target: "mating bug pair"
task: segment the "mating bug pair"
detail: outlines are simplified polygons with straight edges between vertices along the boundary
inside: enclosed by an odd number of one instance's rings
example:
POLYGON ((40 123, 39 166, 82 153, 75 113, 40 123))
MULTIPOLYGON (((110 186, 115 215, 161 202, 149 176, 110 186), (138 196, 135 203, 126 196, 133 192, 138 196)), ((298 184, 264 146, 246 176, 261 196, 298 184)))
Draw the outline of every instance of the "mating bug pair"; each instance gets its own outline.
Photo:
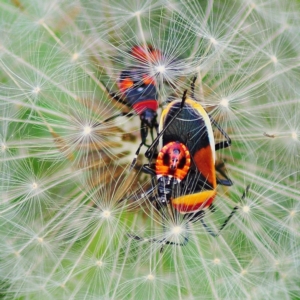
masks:
MULTIPOLYGON (((148 148, 145 154, 150 163, 143 165, 142 171, 152 176, 153 186, 150 191, 145 193, 151 202, 155 203, 157 209, 161 211, 163 222, 166 218, 166 209, 168 205, 176 213, 184 214, 184 218, 190 222, 200 221, 209 234, 215 237, 221 232, 237 210, 239 206, 235 206, 216 234, 203 220, 205 208, 210 208, 213 212, 213 202, 216 195, 217 184, 232 186, 231 180, 219 169, 224 178, 222 179, 217 178, 215 162, 215 151, 230 146, 231 142, 230 138, 217 123, 214 119, 210 117, 199 103, 192 99, 194 95, 195 77, 191 86, 192 97, 187 97, 187 90, 183 95, 181 101, 173 101, 162 112, 159 129, 156 119, 158 106, 157 95, 154 82, 143 76, 135 77, 134 70, 122 71, 118 84, 121 92, 124 96, 128 106, 132 107, 141 119, 141 135, 142 141, 136 153, 138 155, 142 145, 146 145, 148 148), (212 125, 217 128, 224 137, 224 141, 215 144, 212 125), (147 146, 146 141, 148 133, 148 128, 150 128, 153 143, 147 146), (157 130, 157 137, 153 140, 153 129, 157 130), (157 154, 157 148, 159 141, 163 145, 157 154), (152 164, 154 157, 157 161, 152 164)), ((174 245, 185 245, 189 238, 185 235, 183 244, 164 239, 148 239, 148 241, 174 245)), ((134 240, 144 240, 140 236, 130 235, 134 240)), ((245 197, 249 187, 247 187, 241 198, 245 197)), ((122 100, 116 96, 117 101, 122 100)))

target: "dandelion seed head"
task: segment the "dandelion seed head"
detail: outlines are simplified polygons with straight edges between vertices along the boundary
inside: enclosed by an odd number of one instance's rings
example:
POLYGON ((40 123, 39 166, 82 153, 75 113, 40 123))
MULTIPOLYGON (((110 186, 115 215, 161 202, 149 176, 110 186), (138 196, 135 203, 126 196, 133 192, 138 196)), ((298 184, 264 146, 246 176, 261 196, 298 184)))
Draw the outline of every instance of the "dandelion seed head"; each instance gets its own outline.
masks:
POLYGON ((32 91, 32 93, 36 95, 39 94, 40 90, 41 92, 41 88, 39 86, 35 87, 32 91))
POLYGON ((159 65, 155 67, 155 69, 157 73, 163 73, 167 70, 166 69, 164 65, 159 65))
POLYGON ((44 241, 45 240, 41 237, 38 237, 37 240, 41 245, 44 241))
POLYGON ((175 226, 174 228, 173 226, 171 233, 172 231, 172 234, 178 235, 182 233, 183 231, 182 227, 180 226, 175 226))
POLYGON ((96 262, 96 266, 101 267, 103 266, 103 261, 101 260, 97 260, 96 262))
POLYGON ((76 61, 79 57, 79 52, 78 54, 77 52, 73 54, 71 60, 72 61, 76 61))
POLYGON ((270 56, 271 60, 275 65, 278 61, 277 57, 275 55, 271 55, 273 56, 270 56))
POLYGON ((33 182, 31 186, 32 189, 35 190, 38 188, 38 184, 35 182, 33 182))
POLYGON ((105 210, 102 212, 102 216, 107 219, 111 217, 111 212, 109 210, 105 210))
POLYGON ((149 274, 146 278, 148 279, 146 280, 152 281, 156 278, 155 277, 153 274, 149 274))
POLYGON ((210 40, 211 44, 216 45, 218 44, 218 42, 215 38, 211 37, 210 40))
POLYGON ((3 143, 1 143, 1 147, 0 148, 1 152, 5 152, 5 151, 7 148, 7 146, 3 143))
POLYGON ((290 216, 293 217, 296 215, 296 211, 295 210, 291 210, 293 211, 290 211, 290 216))
POLYGON ((243 276, 247 274, 248 273, 246 269, 242 269, 241 274, 243 276))
POLYGON ((229 100, 226 98, 222 98, 220 102, 220 105, 226 108, 228 108, 229 104, 229 100))
POLYGON ((91 127, 87 125, 87 126, 84 127, 83 131, 84 135, 89 135, 91 133, 92 129, 91 127))
POLYGON ((249 213, 250 211, 250 207, 248 205, 244 205, 242 208, 242 211, 245 213, 249 213))
POLYGON ((292 139, 296 141, 297 139, 298 141, 298 137, 297 132, 293 131, 291 134, 292 139))
POLYGON ((139 17, 141 15, 141 11, 140 10, 133 13, 133 15, 137 17, 139 17))
POLYGON ((215 265, 219 265, 221 262, 222 261, 218 258, 215 258, 213 261, 213 262, 215 265))

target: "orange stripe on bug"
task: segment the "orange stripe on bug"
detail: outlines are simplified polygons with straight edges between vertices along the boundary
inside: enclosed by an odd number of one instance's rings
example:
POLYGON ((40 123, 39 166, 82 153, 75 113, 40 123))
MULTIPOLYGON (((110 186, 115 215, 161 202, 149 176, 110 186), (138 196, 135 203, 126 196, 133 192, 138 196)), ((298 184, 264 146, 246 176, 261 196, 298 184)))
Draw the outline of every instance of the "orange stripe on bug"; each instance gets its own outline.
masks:
POLYGON ((188 213, 198 211, 208 207, 212 204, 216 195, 216 190, 205 190, 198 193, 191 194, 178 197, 172 200, 172 205, 175 209, 181 213, 188 213))
POLYGON ((207 179, 206 182, 211 185, 214 190, 217 186, 216 182, 215 163, 213 159, 212 149, 209 144, 207 147, 201 148, 197 151, 193 157, 193 159, 199 172, 207 179))

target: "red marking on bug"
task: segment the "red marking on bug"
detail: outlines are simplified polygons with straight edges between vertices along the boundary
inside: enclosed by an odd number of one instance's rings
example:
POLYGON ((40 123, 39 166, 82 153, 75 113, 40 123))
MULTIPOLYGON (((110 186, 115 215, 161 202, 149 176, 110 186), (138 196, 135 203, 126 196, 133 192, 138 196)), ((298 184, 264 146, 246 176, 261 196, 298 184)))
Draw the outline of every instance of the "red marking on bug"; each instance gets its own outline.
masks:
POLYGON ((156 100, 143 100, 142 102, 138 102, 132 106, 134 110, 135 110, 137 114, 141 114, 144 110, 149 109, 156 111, 158 108, 158 101, 156 100))
POLYGON ((158 178, 164 176, 171 176, 175 178, 180 181, 184 179, 188 172, 191 164, 190 154, 187 148, 184 144, 177 142, 170 142, 161 149, 158 155, 156 162, 156 173, 158 178))

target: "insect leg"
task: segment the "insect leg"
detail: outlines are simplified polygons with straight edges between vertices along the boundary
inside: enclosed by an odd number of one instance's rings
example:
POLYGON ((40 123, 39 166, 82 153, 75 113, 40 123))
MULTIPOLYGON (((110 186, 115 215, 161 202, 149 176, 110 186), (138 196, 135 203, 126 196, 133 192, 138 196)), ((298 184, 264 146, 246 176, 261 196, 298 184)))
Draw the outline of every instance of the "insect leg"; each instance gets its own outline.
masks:
POLYGON ((196 74, 193 78, 192 82, 191 83, 191 98, 195 99, 195 84, 197 77, 197 76, 196 74))
MULTIPOLYGON (((217 233, 213 232, 213 230, 207 225, 203 219, 202 217, 200 220, 200 221, 205 229, 211 236, 215 237, 219 236, 221 232, 225 227, 236 212, 238 210, 239 206, 240 205, 236 205, 232 210, 230 214, 223 223, 219 229, 217 233)), ((248 185, 244 191, 241 197, 240 202, 242 202, 246 196, 248 192, 250 186, 248 185)))
POLYGON ((104 120, 102 123, 96 124, 98 125, 102 125, 100 124, 105 123, 114 119, 118 117, 126 116, 127 117, 131 117, 136 115, 133 113, 128 113, 122 112, 118 114, 108 118, 109 119, 104 120))
POLYGON ((217 163, 216 161, 215 167, 216 171, 224 178, 221 179, 217 177, 217 184, 223 185, 226 186, 232 186, 233 184, 233 183, 230 178, 229 179, 226 173, 225 165, 223 161, 218 161, 217 163))
POLYGON ((221 126, 214 120, 214 118, 209 115, 210 120, 212 124, 216 127, 225 138, 226 140, 218 143, 215 145, 215 149, 217 152, 217 150, 229 147, 231 144, 231 140, 227 133, 223 130, 221 126))
POLYGON ((114 100, 130 108, 132 107, 124 100, 114 92, 111 92, 106 86, 106 90, 110 97, 114 100))

